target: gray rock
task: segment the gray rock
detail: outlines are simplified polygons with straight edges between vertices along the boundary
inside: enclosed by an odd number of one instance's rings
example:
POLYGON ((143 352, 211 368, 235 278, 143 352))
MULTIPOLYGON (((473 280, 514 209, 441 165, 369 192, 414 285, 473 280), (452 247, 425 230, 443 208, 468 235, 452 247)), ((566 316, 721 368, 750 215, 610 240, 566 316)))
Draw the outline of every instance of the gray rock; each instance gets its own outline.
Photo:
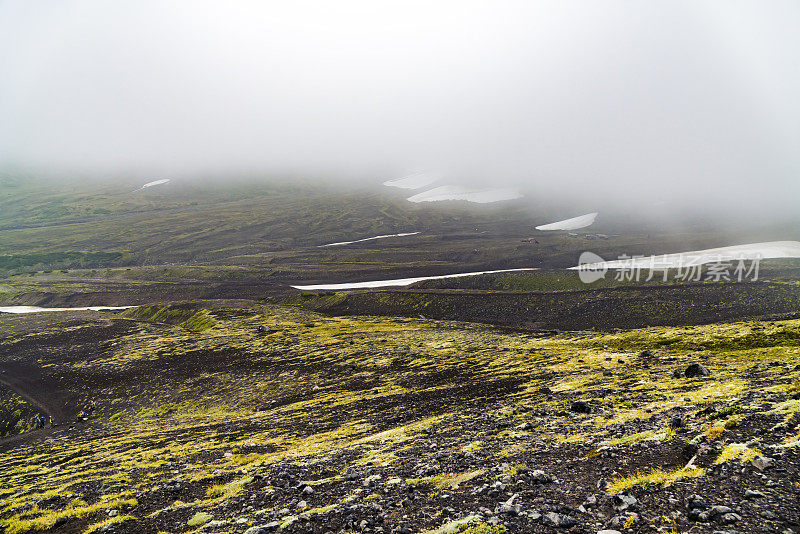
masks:
POLYGON ((630 495, 622 494, 618 494, 613 496, 612 501, 614 508, 618 512, 626 511, 637 504, 637 499, 630 495))
POLYGON ((702 522, 708 522, 710 518, 709 512, 705 511, 701 511, 698 509, 694 509, 689 512, 688 516, 690 520, 702 522))
POLYGON ((700 495, 694 494, 688 498, 688 504, 687 506, 689 510, 706 510, 710 507, 705 500, 700 495))
POLYGON ((171 481, 164 484, 164 489, 170 492, 177 492, 181 490, 181 484, 177 481, 171 481))
POLYGON ((727 513, 721 516, 721 521, 724 523, 734 523, 739 521, 742 519, 740 515, 730 512, 732 513, 727 513))
POLYGON ((577 521, 573 518, 569 516, 556 513, 557 512, 550 512, 544 515, 545 519, 554 526, 561 528, 570 528, 576 525, 577 521))
POLYGON ((559 523, 559 527, 566 529, 571 528, 579 523, 575 518, 566 515, 562 515, 559 523))
POLYGON ((709 511, 709 516, 713 517, 730 513, 734 510, 726 506, 717 505, 712 507, 709 511))
POLYGON ((769 510, 765 510, 760 513, 760 514, 762 518, 769 520, 776 520, 779 518, 778 515, 773 512, 769 510))
POLYGON ((303 488, 302 493, 302 494, 307 495, 313 494, 314 493, 314 489, 309 485, 307 485, 303 488))
POLYGON ((696 364, 692 364, 687 367, 684 372, 684 376, 687 378, 691 378, 704 376, 708 376, 712 373, 706 367, 701 364, 697 363, 696 364))
POLYGON ((528 478, 534 483, 543 484, 551 483, 554 481, 553 477, 547 474, 541 470, 533 470, 528 474, 528 478))
POLYGON ((745 491, 744 497, 747 499, 765 498, 766 497, 764 493, 760 491, 756 490, 749 490, 749 489, 745 491))
POLYGON ((277 531, 281 523, 275 521, 259 526, 254 526, 247 529, 243 534, 266 534, 277 531))
POLYGON ((770 468, 774 465, 775 461, 771 458, 763 456, 759 456, 752 460, 752 465, 760 471, 763 471, 770 468))
POLYGON ((520 514, 523 509, 522 505, 518 504, 506 504, 504 503, 499 506, 496 513, 515 516, 520 514))
POLYGON ((620 531, 616 530, 604 529, 606 530, 601 530, 596 533, 598 534, 622 534, 620 531))

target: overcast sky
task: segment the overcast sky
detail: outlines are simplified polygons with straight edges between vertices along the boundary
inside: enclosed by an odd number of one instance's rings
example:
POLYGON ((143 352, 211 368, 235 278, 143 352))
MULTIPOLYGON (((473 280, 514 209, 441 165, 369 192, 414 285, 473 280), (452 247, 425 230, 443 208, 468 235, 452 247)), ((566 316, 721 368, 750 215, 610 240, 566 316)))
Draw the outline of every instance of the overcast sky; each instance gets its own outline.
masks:
POLYGON ((454 180, 519 185, 545 194, 554 187, 611 193, 658 193, 666 198, 723 199, 727 202, 771 198, 785 207, 800 200, 800 1, 620 2, 519 1, 217 1, 0 0, 0 164, 71 170, 135 171, 167 176, 239 170, 350 175, 383 180, 418 168, 444 172, 454 180))

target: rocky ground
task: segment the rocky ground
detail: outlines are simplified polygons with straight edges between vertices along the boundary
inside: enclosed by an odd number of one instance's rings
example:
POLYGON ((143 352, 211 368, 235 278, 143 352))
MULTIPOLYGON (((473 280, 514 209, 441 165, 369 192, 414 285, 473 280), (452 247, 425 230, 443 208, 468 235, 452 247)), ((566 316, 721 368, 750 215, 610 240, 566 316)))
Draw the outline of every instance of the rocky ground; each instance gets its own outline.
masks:
POLYGON ((693 532, 800 532, 800 320, 787 320, 641 329, 613 333, 506 331, 482 325, 427 320, 366 317, 326 317, 293 308, 239 305, 190 310, 185 306, 113 314, 89 312, 0 317, 0 376, 30 408, 56 415, 57 427, 25 432, 0 441, 0 532, 120 533, 195 532, 437 533, 564 532, 596 533, 693 532), (98 407, 85 422, 75 418, 93 400, 98 407))

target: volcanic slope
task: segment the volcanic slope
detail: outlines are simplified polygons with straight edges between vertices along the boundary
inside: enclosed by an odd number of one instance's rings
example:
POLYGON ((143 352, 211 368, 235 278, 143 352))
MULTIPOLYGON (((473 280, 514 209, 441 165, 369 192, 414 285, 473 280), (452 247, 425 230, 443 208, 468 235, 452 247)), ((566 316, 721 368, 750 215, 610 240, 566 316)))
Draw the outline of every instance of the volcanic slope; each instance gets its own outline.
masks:
POLYGON ((556 532, 560 527, 593 534, 604 528, 628 532, 796 531, 800 523, 799 493, 800 322, 796 320, 653 328, 606 334, 580 332, 552 336, 463 323, 359 316, 334 318, 286 307, 216 308, 192 312, 205 320, 167 324, 159 319, 189 315, 185 307, 114 313, 78 312, 0 316, 0 373, 11 376, 23 369, 38 368, 42 383, 54 385, 59 403, 74 411, 95 400, 97 408, 87 422, 75 422, 71 411, 58 427, 26 432, 0 444, 0 529, 7 534, 44 531, 64 533, 250 532, 469 532, 556 532))

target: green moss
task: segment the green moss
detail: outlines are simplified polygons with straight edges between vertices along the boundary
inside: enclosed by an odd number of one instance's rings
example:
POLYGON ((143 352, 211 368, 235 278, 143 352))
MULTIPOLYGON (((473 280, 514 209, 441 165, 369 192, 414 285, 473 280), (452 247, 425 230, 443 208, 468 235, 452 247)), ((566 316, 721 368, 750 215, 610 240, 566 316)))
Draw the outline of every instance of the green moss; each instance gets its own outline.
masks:
POLYGON ((762 453, 757 449, 751 448, 744 444, 733 443, 726 446, 717 458, 714 463, 717 464, 738 460, 745 463, 750 461, 762 453))
POLYGON ((131 515, 118 515, 116 516, 105 520, 100 522, 90 524, 83 532, 82 534, 91 534, 99 531, 104 528, 112 525, 116 525, 132 521, 136 521, 137 518, 131 515))
POLYGON ((607 493, 612 494, 616 494, 635 486, 646 486, 658 485, 667 486, 677 481, 688 478, 698 477, 705 474, 705 470, 701 468, 691 467, 684 468, 672 471, 665 471, 658 469, 645 473, 639 473, 614 480, 607 489, 607 493))
POLYGON ((203 512, 196 512, 187 522, 188 527, 198 527, 203 525, 207 523, 213 519, 213 515, 203 512))
POLYGON ((122 315, 132 318, 160 323, 178 325, 190 331, 197 333, 202 332, 216 325, 216 321, 210 316, 206 310, 196 310, 189 308, 182 308, 170 306, 141 306, 124 311, 122 315))
POLYGON ((737 405, 733 405, 717 411, 708 417, 710 420, 723 419, 727 418, 737 413, 741 410, 741 406, 737 405))
POLYGON ((483 524, 479 525, 473 526, 460 531, 461 533, 466 534, 502 534, 508 531, 507 527, 503 525, 494 525, 483 524))

